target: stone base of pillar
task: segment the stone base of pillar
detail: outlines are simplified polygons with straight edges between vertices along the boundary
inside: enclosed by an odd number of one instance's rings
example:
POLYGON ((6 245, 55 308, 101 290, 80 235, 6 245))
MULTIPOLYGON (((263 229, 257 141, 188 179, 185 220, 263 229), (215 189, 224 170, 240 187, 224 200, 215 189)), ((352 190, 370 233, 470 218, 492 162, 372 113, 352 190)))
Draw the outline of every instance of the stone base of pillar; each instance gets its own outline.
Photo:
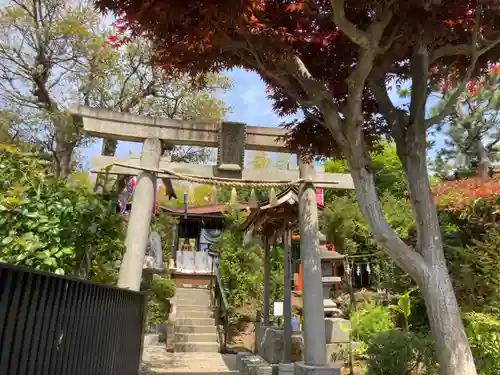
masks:
POLYGON ((294 364, 292 363, 280 363, 278 366, 278 375, 293 375, 294 373, 294 364))
POLYGON ((253 355, 248 353, 238 353, 236 357, 236 362, 237 368, 240 374, 245 375, 271 375, 275 374, 273 367, 268 364, 263 358, 257 355, 253 355))
POLYGON ((324 366, 307 365, 303 362, 294 362, 294 374, 297 375, 340 375, 341 371, 340 367, 328 364, 324 366))
POLYGON ((175 324, 172 322, 170 322, 166 324, 165 334, 165 338, 166 350, 169 352, 174 352, 175 350, 175 341, 176 343, 175 336, 175 324))

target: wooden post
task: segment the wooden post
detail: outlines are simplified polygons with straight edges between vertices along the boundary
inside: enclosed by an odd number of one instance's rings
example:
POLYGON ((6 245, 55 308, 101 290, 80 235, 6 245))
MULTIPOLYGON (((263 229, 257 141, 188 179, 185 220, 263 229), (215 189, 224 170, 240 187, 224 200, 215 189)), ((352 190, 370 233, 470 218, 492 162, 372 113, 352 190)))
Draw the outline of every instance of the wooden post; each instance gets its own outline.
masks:
POLYGON ((270 302, 270 247, 268 238, 265 235, 263 240, 264 244, 264 293, 263 299, 264 297, 263 312, 263 323, 264 327, 269 326, 270 306, 269 304, 270 302))
MULTIPOLYGON (((142 171, 137 179, 132 206, 127 228, 126 249, 119 272, 118 287, 139 291, 141 283, 145 254, 150 228, 154 199, 156 188, 156 177, 152 172, 142 171)), ((159 139, 155 138, 149 138, 144 141, 141 158, 141 166, 148 168, 158 168, 161 154, 161 143, 159 139)))
POLYGON ((292 314, 291 291, 291 231, 289 227, 285 231, 283 245, 284 243, 284 300, 283 309, 284 331, 284 341, 283 350, 284 354, 283 363, 291 363, 292 359, 292 314))

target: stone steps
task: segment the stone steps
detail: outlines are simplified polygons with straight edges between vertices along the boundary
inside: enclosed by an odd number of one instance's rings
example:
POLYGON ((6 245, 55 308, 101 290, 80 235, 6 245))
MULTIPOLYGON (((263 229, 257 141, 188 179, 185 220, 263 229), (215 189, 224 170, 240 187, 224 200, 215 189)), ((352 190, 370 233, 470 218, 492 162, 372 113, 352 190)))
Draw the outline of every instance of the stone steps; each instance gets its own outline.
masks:
POLYGON ((210 342, 212 343, 217 342, 217 337, 216 333, 176 333, 176 343, 190 343, 188 342, 203 343, 210 342))
POLYGON ((209 291, 204 289, 184 288, 177 288, 176 293, 176 297, 179 298, 205 298, 208 300, 210 296, 210 292, 209 291))
POLYGON ((215 352, 219 352, 221 346, 216 342, 211 343, 207 342, 197 343, 199 342, 190 342, 178 343, 176 342, 175 346, 176 352, 200 352, 204 353, 215 352))
POLYGON ((175 352, 205 352, 210 353, 219 352, 220 348, 213 313, 210 307, 210 293, 208 289, 186 288, 178 288, 175 297, 176 314, 175 333, 175 352))
POLYGON ((177 309, 177 319, 181 318, 198 319, 208 318, 212 318, 213 314, 212 311, 208 310, 204 311, 178 311, 177 309))
POLYGON ((203 307, 207 308, 210 304, 209 298, 205 299, 201 299, 183 298, 175 298, 174 300, 176 307, 177 308, 181 307, 182 308, 187 307, 187 306, 199 308, 203 307))
POLYGON ((204 334, 215 334, 218 332, 214 324, 213 326, 207 325, 201 326, 193 325, 176 325, 175 330, 176 334, 179 333, 183 333, 204 334))
POLYGON ((202 312, 206 311, 210 312, 213 310, 206 304, 205 304, 192 305, 180 303, 182 304, 177 303, 176 306, 176 310, 178 314, 180 314, 184 312, 202 312))
POLYGON ((215 326, 215 319, 211 318, 192 318, 180 316, 176 316, 176 324, 179 325, 203 326, 215 326))

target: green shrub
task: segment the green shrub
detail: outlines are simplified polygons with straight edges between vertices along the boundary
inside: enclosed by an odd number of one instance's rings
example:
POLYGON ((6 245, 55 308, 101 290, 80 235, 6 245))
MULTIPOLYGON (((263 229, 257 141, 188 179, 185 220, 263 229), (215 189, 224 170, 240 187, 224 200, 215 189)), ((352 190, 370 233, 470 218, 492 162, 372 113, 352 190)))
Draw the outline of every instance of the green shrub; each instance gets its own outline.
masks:
POLYGON ((170 279, 160 278, 153 278, 151 285, 151 291, 155 298, 162 300, 167 300, 171 298, 175 295, 176 285, 174 281, 170 279))
POLYGON ((467 335, 478 367, 478 374, 483 375, 496 375, 500 373, 500 319, 496 316, 492 314, 471 312, 464 317, 467 335))
POLYGON ((411 332, 404 332, 397 330, 383 332, 373 337, 367 348, 368 359, 367 368, 367 375, 385 375, 389 374, 400 375, 431 375, 438 374, 437 363, 434 346, 428 338, 411 332))
POLYGON ((148 301, 147 324, 148 329, 152 329, 154 326, 165 323, 168 320, 170 308, 169 298, 170 299, 175 296, 176 287, 175 283, 172 279, 158 278, 153 278, 147 285, 143 284, 143 288, 149 295, 148 301))
POLYGON ((59 274, 72 274, 81 278, 108 283, 112 283, 115 279, 124 248, 124 225, 122 217, 109 209, 110 200, 91 192, 87 186, 71 184, 57 179, 51 174, 49 167, 38 158, 25 154, 15 147, 0 144, 0 249, 0 262, 22 265, 59 274))
POLYGON ((358 310, 351 313, 350 318, 353 340, 360 341, 369 342, 373 336, 381 332, 389 331, 395 328, 395 324, 391 314, 388 308, 374 304, 370 304, 361 309, 358 310))
MULTIPOLYGON (((467 244, 463 244, 464 240, 461 238, 455 241, 457 243, 452 246, 446 246, 446 255, 449 265, 450 272, 458 299, 462 305, 470 306, 475 310, 486 307, 496 300, 500 292, 500 253, 498 250, 500 247, 500 228, 492 228, 485 232, 481 238, 470 238, 471 235, 464 233, 460 233, 461 236, 467 236, 467 244)), ((451 237, 451 230, 446 234, 451 237)))
POLYGON ((147 322, 147 327, 150 331, 154 326, 165 323, 168 319, 170 306, 168 301, 164 301, 152 298, 148 301, 147 322))

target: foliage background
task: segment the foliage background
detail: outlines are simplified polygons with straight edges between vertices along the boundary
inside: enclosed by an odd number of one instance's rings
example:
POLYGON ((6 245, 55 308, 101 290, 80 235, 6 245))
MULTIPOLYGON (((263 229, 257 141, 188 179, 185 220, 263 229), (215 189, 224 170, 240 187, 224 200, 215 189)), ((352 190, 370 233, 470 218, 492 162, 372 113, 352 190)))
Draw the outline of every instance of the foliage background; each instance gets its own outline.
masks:
MULTIPOLYGON (((243 234, 240 227, 244 220, 242 213, 235 211, 229 211, 226 218, 228 224, 226 229, 214 245, 220 251, 219 270, 224 286, 227 291, 228 302, 230 306, 230 318, 234 321, 241 319, 255 321, 256 317, 256 311, 262 309, 263 293, 264 252, 262 247, 255 244, 243 245, 243 234)), ((270 252, 271 258, 271 269, 270 292, 271 304, 276 300, 282 299, 283 293, 283 257, 282 250, 278 247, 272 247, 270 252)))
POLYGON ((61 183, 51 172, 51 168, 33 155, 29 155, 12 146, 0 145, 0 243, 2 248, 0 260, 11 263, 24 265, 61 274, 72 274, 82 278, 105 282, 114 282, 124 249, 124 227, 121 217, 110 210, 110 202, 91 192, 86 185, 61 183))

